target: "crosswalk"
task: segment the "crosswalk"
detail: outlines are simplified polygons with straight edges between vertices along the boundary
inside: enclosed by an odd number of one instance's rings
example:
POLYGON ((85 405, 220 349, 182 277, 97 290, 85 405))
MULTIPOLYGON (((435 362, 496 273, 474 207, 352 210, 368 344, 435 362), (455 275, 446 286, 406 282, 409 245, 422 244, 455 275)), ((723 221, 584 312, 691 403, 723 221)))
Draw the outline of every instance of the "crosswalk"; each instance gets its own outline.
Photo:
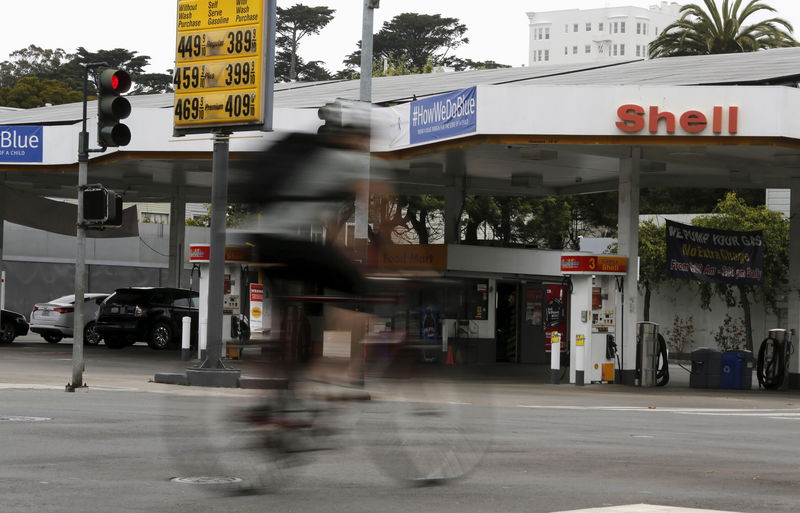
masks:
POLYGON ((667 506, 644 504, 635 504, 631 505, 615 506, 585 509, 557 512, 553 513, 737 513, 737 512, 703 509, 699 509, 671 506, 667 506))
POLYGON ((740 408, 699 408, 665 407, 617 406, 566 406, 517 404, 518 408, 543 409, 587 411, 637 412, 650 413, 667 413, 685 415, 716 416, 759 417, 777 420, 791 420, 800 421, 800 409, 762 409, 740 408))

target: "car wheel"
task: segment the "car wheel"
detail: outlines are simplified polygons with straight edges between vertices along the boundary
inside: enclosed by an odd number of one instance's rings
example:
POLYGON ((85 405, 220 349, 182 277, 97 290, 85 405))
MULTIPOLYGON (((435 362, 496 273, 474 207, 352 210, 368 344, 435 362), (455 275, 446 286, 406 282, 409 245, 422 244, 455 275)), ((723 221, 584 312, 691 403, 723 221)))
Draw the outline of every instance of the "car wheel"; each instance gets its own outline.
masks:
POLYGON ((160 350, 166 349, 172 347, 173 340, 172 329, 166 322, 158 322, 153 327, 148 345, 151 349, 160 350))
POLYGON ((0 326, 0 343, 4 344, 8 344, 12 342, 16 336, 16 333, 13 325, 9 323, 5 323, 7 324, 0 326))
POLYGON ((102 339, 102 337, 95 331, 95 322, 89 322, 84 329, 84 345, 93 346, 99 345, 102 339))
POLYGON ((54 344, 59 343, 63 339, 63 335, 58 332, 45 332, 42 336, 47 343, 54 344))
POLYGON ((104 338, 104 342, 107 348, 112 349, 122 349, 128 345, 126 339, 123 337, 115 337, 107 336, 104 338))

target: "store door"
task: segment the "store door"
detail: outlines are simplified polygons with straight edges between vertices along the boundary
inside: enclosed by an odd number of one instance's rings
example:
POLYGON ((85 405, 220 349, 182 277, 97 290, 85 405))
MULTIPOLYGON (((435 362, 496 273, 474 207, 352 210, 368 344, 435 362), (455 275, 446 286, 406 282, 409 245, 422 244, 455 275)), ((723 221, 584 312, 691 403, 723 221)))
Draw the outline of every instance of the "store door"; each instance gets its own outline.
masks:
POLYGON ((546 351, 545 342, 546 287, 540 283, 522 283, 521 288, 521 300, 519 306, 519 363, 545 364, 549 362, 549 355, 546 351))

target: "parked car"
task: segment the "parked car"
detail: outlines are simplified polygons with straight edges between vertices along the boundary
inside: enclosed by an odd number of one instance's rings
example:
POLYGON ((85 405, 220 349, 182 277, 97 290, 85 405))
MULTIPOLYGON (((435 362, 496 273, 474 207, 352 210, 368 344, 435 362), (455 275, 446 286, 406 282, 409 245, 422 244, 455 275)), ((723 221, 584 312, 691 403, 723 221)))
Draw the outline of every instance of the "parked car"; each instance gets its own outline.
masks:
POLYGON ((0 310, 0 343, 5 344, 11 343, 16 337, 25 335, 28 333, 29 327, 28 323, 23 315, 16 312, 3 309, 4 310, 0 310))
POLYGON ((192 339, 196 341, 198 318, 199 294, 195 291, 185 289, 161 287, 134 287, 118 289, 100 305, 96 319, 95 330, 103 339, 109 349, 120 349, 139 341, 147 342, 151 348, 159 350, 175 347, 181 342, 182 318, 186 316, 191 317, 193 329, 192 339))
MULTIPOLYGON (((33 306, 30 316, 30 331, 39 334, 49 343, 55 344, 59 342, 65 337, 74 337, 74 314, 75 298, 74 294, 60 297, 45 303, 38 303, 33 306)), ((105 293, 85 293, 84 298, 84 345, 98 345, 102 339, 95 331, 95 316, 99 306, 109 295, 105 293)))

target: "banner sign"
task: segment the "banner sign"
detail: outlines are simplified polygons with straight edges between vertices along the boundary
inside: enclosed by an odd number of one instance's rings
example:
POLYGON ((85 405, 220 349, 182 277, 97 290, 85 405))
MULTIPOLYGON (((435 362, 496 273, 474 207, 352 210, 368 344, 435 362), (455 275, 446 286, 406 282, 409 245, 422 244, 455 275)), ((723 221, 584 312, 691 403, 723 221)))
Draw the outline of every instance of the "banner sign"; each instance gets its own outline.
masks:
POLYGON ((414 144, 443 139, 475 132, 477 128, 477 91, 476 86, 454 92, 435 96, 410 102, 410 143, 414 144))
POLYGON ((17 162, 37 162, 41 163, 43 160, 43 126, 0 126, 0 162, 6 163, 17 162))
POLYGON ((667 272, 670 277, 688 279, 716 283, 725 283, 733 285, 756 285, 762 283, 763 273, 763 243, 762 231, 753 231, 743 232, 712 229, 686 225, 668 220, 666 224, 667 232, 666 238, 667 248, 667 272))

